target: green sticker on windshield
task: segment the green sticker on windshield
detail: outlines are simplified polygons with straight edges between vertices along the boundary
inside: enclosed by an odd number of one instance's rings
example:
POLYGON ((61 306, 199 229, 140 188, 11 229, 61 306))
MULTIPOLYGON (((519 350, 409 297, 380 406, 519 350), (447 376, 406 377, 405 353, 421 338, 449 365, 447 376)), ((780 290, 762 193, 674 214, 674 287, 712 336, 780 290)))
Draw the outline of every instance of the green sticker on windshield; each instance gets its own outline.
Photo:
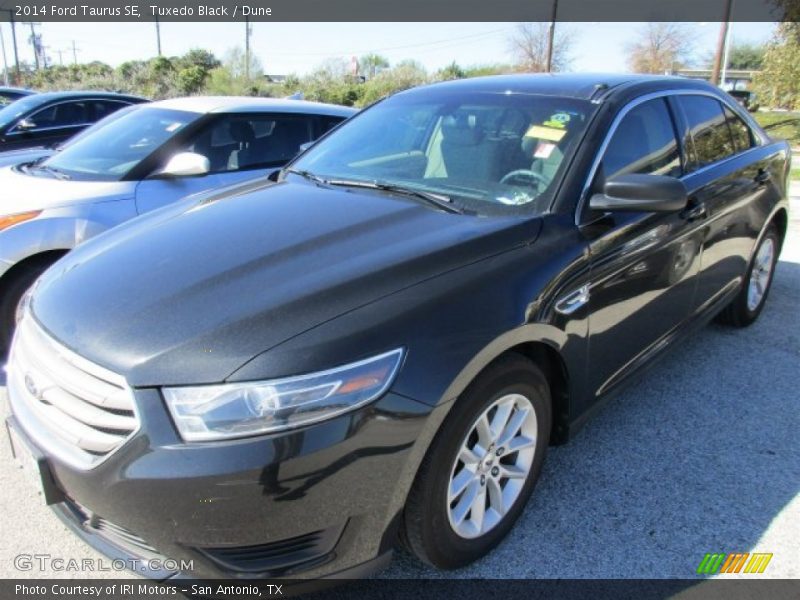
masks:
POLYGON ((565 129, 567 126, 571 118, 569 114, 564 112, 559 112, 554 114, 546 121, 541 124, 545 126, 560 129, 565 129))

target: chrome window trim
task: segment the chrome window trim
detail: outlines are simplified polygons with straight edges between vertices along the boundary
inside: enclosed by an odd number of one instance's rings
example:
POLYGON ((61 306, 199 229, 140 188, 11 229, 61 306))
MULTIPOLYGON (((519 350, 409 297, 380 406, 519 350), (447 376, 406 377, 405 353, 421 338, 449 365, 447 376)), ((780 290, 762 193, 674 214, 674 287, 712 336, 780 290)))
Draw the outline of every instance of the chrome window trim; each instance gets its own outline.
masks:
MULTIPOLYGON (((19 121, 33 117, 43 111, 64 104, 81 102, 106 101, 102 98, 85 98, 78 100, 64 100, 55 102, 39 108, 34 112, 17 120, 12 127, 7 133, 7 135, 21 135, 26 133, 43 132, 66 129, 68 128, 87 127, 98 121, 92 121, 81 123, 45 127, 28 130, 16 130, 19 121)), ((122 100, 112 99, 109 101, 121 104, 120 110, 133 104, 122 100)))
MULTIPOLYGON (((611 124, 590 168, 588 176, 581 191, 574 217, 575 226, 582 226, 581 215, 587 202, 590 188, 606 150, 622 119, 632 110, 643 103, 660 98, 682 95, 694 95, 705 96, 715 99, 732 110, 746 124, 753 134, 755 143, 751 148, 732 154, 719 161, 702 167, 694 171, 682 175, 679 179, 683 180, 716 167, 768 143, 769 139, 764 136, 759 127, 754 127, 748 114, 745 119, 740 112, 738 105, 734 107, 728 100, 710 91, 691 89, 669 89, 650 93, 637 97, 626 104, 617 114, 611 124)), ((679 144, 683 145, 683 141, 679 139, 679 144)))

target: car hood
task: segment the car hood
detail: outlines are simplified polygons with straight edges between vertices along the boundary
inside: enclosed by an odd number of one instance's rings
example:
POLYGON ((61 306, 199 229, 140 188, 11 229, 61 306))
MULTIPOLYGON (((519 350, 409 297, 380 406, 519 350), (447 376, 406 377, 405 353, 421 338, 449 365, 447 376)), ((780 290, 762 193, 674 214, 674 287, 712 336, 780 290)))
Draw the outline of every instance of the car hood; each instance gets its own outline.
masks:
POLYGON ((256 355, 321 323, 433 276, 531 242, 538 235, 539 222, 518 218, 487 218, 446 213, 403 197, 369 191, 322 188, 303 182, 284 182, 232 197, 172 206, 101 235, 70 253, 42 278, 31 303, 34 315, 53 336, 81 355, 126 377, 133 386, 196 384, 222 381, 256 355))
POLYGON ((133 195, 134 188, 131 182, 102 182, 55 179, 46 175, 38 176, 30 175, 14 167, 0 168, 0 214, 11 214, 35 210, 41 210, 84 202, 128 198, 133 195))
POLYGON ((0 166, 20 165, 20 164, 34 161, 38 159, 52 155, 54 150, 42 147, 13 150, 0 152, 0 166))

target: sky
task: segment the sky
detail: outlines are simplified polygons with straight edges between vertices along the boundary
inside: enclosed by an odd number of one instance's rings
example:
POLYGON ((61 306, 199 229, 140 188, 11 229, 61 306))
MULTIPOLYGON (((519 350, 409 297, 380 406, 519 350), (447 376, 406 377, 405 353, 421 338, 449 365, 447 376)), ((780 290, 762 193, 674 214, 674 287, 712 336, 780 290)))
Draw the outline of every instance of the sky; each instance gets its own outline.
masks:
MULTIPOLYGON (((508 40, 515 27, 515 23, 290 23, 252 22, 251 48, 269 74, 306 74, 328 58, 349 58, 373 52, 386 56, 392 64, 404 59, 415 59, 432 71, 456 61, 461 66, 511 62, 508 40)), ((51 62, 68 64, 73 61, 72 42, 76 44, 78 62, 100 60, 115 66, 127 60, 149 58, 157 54, 155 24, 149 23, 47 23, 39 25, 51 62)), ((558 27, 570 30, 574 41, 571 71, 625 72, 625 42, 643 23, 559 23, 558 27)), ((230 47, 244 46, 245 23, 161 23, 162 53, 168 56, 182 54, 191 48, 203 47, 221 58, 230 47)), ((698 56, 710 56, 714 51, 719 33, 719 23, 685 23, 691 30, 698 56)), ((769 23, 733 23, 731 38, 734 42, 763 42, 770 38, 774 25, 769 23)), ((29 32, 18 25, 18 46, 21 60, 33 62, 32 48, 27 39, 29 32)), ((1 23, 8 64, 14 62, 9 23, 1 23)))

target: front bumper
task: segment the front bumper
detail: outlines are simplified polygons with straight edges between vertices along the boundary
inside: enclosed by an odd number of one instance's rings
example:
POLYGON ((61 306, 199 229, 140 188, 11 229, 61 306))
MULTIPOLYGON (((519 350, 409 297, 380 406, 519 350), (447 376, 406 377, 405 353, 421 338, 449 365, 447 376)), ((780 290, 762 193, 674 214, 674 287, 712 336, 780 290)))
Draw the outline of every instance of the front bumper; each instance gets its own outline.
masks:
MULTIPOLYGON (((254 578, 293 577, 312 578, 354 576, 386 563, 394 544, 397 520, 421 456, 419 445, 432 408, 391 392, 371 405, 323 423, 280 434, 223 442, 186 444, 177 436, 158 390, 136 390, 135 395, 141 426, 134 436, 99 465, 86 471, 66 465, 56 456, 46 456, 49 473, 66 500, 53 506, 61 518, 80 536, 107 556, 170 559, 179 565, 191 564, 191 569, 180 573, 166 569, 138 572, 156 580, 180 575, 196 578, 254 578)), ((9 423, 37 447, 37 425, 12 416, 9 423)), ((15 391, 9 388, 9 399, 14 412, 15 391)))

